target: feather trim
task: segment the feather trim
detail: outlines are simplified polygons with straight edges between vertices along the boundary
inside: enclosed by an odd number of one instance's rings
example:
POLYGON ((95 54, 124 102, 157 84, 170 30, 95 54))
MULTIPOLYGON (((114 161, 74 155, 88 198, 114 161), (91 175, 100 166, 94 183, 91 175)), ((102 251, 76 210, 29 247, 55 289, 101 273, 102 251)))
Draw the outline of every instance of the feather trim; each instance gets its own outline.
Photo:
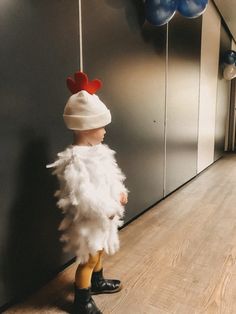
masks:
POLYGON ((60 189, 54 194, 58 199, 57 205, 65 215, 59 227, 63 233, 61 239, 65 244, 64 250, 74 253, 77 257, 78 261, 83 263, 87 261, 90 254, 94 254, 99 250, 104 249, 109 255, 114 253, 119 249, 118 227, 122 225, 122 218, 124 213, 124 209, 120 202, 120 192, 128 192, 124 185, 125 177, 118 166, 114 157, 115 152, 105 145, 101 144, 92 147, 78 146, 70 146, 64 151, 58 154, 57 160, 46 167, 53 168, 53 174, 57 176, 60 184, 60 189), (112 220, 108 217, 115 216, 112 220))

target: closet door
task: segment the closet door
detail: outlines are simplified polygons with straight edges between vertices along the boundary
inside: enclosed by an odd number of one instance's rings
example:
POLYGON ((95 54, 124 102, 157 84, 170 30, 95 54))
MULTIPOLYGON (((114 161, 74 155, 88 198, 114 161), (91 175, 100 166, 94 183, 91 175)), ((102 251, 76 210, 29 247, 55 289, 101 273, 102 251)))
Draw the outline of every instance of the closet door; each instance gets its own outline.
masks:
POLYGON ((223 156, 225 145, 225 138, 226 130, 229 126, 228 122, 229 122, 230 98, 230 90, 231 82, 224 79, 223 76, 223 55, 226 51, 231 49, 231 42, 230 37, 223 26, 221 26, 220 41, 220 49, 219 70, 218 77, 217 96, 216 109, 215 132, 215 139, 214 160, 216 160, 223 156))
POLYGON ((125 221, 129 221, 163 197, 164 142, 165 76, 165 62, 166 26, 157 28, 144 24, 143 16, 144 12, 142 1, 138 2, 123 0, 97 1, 91 0, 82 2, 84 62, 84 71, 88 73, 91 78, 98 77, 103 81, 104 86, 99 95, 112 112, 112 123, 106 128, 107 132, 105 141, 109 146, 117 151, 117 160, 127 177, 127 186, 130 192, 125 221))
POLYGON ((196 19, 186 19, 177 14, 169 24, 168 58, 167 103, 167 114, 166 171, 166 195, 173 191, 196 175, 197 159, 197 141, 198 119, 199 83, 200 52, 201 50, 201 17, 196 19))

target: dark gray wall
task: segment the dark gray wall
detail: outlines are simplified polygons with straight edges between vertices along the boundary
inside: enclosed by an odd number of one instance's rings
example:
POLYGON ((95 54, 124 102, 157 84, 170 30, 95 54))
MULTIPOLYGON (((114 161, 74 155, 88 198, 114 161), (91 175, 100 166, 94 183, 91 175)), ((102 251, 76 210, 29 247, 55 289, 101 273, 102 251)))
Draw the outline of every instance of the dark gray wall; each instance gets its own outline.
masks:
POLYGON ((101 1, 91 0, 83 2, 84 69, 92 78, 96 76, 102 79, 104 86, 100 93, 101 98, 111 110, 113 119, 112 124, 108 126, 105 142, 117 151, 117 158, 120 165, 127 176, 127 185, 130 191, 129 201, 126 214, 126 222, 136 216, 163 197, 164 151, 164 121, 165 99, 165 64, 166 26, 157 29, 146 24, 143 26, 144 21, 142 1, 101 1))
POLYGON ((218 74, 217 95, 216 111, 215 130, 215 139, 214 156, 214 160, 219 159, 224 154, 225 142, 225 138, 227 122, 227 116, 229 112, 230 96, 230 90, 231 82, 224 79, 223 76, 223 56, 226 51, 231 49, 231 42, 230 37, 223 26, 221 26, 220 41, 220 47, 219 70, 218 74))
POLYGON ((197 169, 197 143, 198 121, 199 86, 200 64, 201 42, 201 27, 202 21, 201 17, 196 19, 186 19, 177 14, 169 25, 168 58, 167 103, 166 102, 167 114, 167 131, 166 154, 166 194, 168 194, 196 175, 197 169))
POLYGON ((60 217, 52 195, 55 189, 55 180, 45 168, 45 164, 53 159, 57 151, 61 150, 68 142, 69 136, 65 131, 61 115, 68 94, 65 87, 65 78, 67 74, 73 72, 77 65, 77 1, 57 0, 47 1, 35 1, 19 0, 17 1, 2 1, 0 7, 0 24, 1 58, 0 65, 1 81, 0 85, 1 105, 1 121, 0 125, 1 151, 0 174, 1 178, 0 193, 1 198, 0 243, 0 306, 14 297, 18 297, 42 282, 69 258, 62 255, 58 239, 57 227, 60 217))

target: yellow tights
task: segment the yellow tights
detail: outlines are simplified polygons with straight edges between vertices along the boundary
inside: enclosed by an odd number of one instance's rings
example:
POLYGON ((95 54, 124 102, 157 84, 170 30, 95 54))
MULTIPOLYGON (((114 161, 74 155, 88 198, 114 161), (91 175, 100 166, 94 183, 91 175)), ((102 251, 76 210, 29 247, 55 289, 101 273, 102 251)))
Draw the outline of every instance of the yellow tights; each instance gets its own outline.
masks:
POLYGON ((99 251, 96 255, 90 255, 89 258, 88 262, 85 264, 80 264, 77 269, 76 271, 75 278, 75 283, 76 287, 81 288, 79 289, 88 288, 91 286, 91 280, 92 274, 94 271, 96 272, 101 270, 102 268, 102 259, 103 251, 99 251))

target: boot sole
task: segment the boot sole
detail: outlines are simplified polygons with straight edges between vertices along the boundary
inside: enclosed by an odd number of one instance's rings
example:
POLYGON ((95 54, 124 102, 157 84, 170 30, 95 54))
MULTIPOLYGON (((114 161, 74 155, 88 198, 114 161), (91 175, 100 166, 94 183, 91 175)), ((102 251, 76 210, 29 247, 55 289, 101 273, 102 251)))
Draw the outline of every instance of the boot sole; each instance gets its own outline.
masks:
POLYGON ((118 289, 114 290, 110 290, 96 291, 91 291, 91 295, 104 294, 111 294, 116 293, 122 290, 123 286, 121 284, 120 287, 118 289))

